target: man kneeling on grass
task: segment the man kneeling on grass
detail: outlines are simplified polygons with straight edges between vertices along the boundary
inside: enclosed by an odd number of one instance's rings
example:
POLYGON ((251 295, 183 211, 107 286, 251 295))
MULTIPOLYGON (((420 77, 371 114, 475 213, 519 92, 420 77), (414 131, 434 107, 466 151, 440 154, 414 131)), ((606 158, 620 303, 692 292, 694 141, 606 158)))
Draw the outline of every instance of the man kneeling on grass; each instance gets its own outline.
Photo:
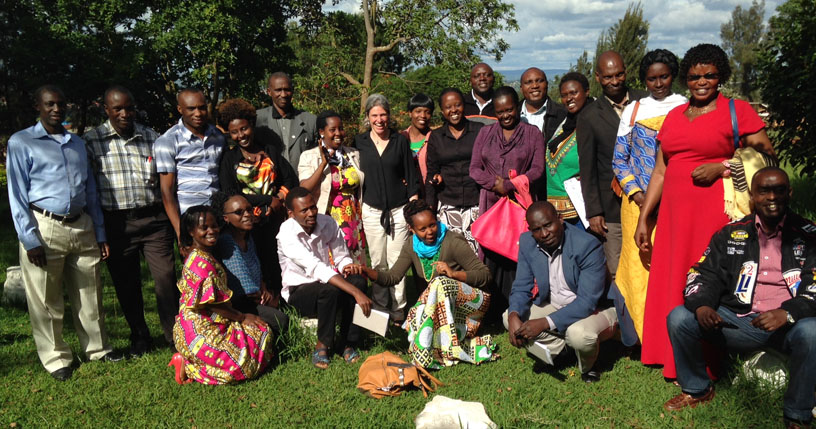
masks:
POLYGON ((580 228, 564 222, 549 202, 537 201, 529 207, 526 215, 529 231, 520 236, 518 265, 509 300, 509 307, 503 316, 504 325, 508 329, 510 343, 516 347, 526 346, 534 353, 538 346, 547 357, 542 359, 548 364, 569 345, 576 351, 583 380, 589 383, 599 381, 601 375, 593 368, 598 356, 600 342, 613 336, 618 317, 614 308, 596 309, 603 295, 607 281, 606 262, 602 245, 596 238, 580 228))
POLYGON ((365 294, 367 280, 358 274, 345 277, 341 273, 344 267, 352 263, 343 235, 336 223, 329 215, 319 214, 314 197, 304 187, 296 187, 288 192, 285 202, 290 218, 283 223, 277 236, 279 257, 282 273, 282 287, 281 296, 304 317, 318 317, 317 331, 318 339, 311 363, 317 368, 326 369, 330 363, 328 350, 333 349, 336 317, 338 310, 342 313, 340 329, 341 340, 346 343, 342 355, 347 363, 355 363, 361 358, 355 347, 360 335, 360 328, 352 323, 355 302, 360 306, 365 316, 370 315, 371 301, 365 294))
POLYGON ((789 354, 788 368, 790 382, 784 397, 784 421, 787 427, 808 427, 811 420, 816 382, 816 300, 816 225, 786 209, 792 192, 787 174, 777 167, 765 167, 754 175, 750 192, 754 214, 727 225, 714 235, 699 262, 690 269, 685 290, 685 305, 676 307, 668 316, 667 325, 677 369, 677 379, 684 392, 664 403, 664 408, 671 411, 694 406, 714 398, 714 388, 706 374, 700 339, 741 352, 750 351, 767 346, 776 347, 789 354))

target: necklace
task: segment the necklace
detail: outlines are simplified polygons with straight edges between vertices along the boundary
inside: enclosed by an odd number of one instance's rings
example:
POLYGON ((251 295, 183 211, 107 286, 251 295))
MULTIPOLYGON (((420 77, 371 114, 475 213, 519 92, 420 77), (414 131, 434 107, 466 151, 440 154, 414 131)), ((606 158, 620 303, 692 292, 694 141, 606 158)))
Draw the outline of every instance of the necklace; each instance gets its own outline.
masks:
POLYGON ((251 153, 241 149, 243 155, 246 160, 252 163, 256 163, 261 159, 263 155, 263 151, 262 151, 255 153, 251 153))
POLYGON ((691 105, 690 110, 698 116, 705 114, 716 108, 716 103, 711 103, 703 107, 699 107, 691 105))
POLYGON ((371 133, 370 131, 370 136, 375 145, 379 147, 381 146, 385 146, 389 141, 388 137, 385 139, 381 139, 379 135, 378 135, 372 131, 371 133))

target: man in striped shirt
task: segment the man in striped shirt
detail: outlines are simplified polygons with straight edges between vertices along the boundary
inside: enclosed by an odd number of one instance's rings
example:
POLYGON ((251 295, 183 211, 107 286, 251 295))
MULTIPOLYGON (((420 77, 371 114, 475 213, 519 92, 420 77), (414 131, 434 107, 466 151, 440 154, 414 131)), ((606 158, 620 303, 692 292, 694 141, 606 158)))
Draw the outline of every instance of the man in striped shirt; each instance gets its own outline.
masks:
POLYGON ((98 189, 110 251, 107 263, 122 311, 130 328, 130 355, 139 356, 152 349, 152 339, 144 317, 140 260, 139 253, 143 253, 154 279, 158 313, 166 342, 172 345, 174 320, 178 306, 178 292, 175 286, 173 230, 163 206, 153 152, 154 141, 159 137, 155 131, 136 122, 135 100, 130 91, 122 86, 113 86, 104 93, 104 105, 108 120, 84 135, 98 189))
POLYGON ((225 139, 222 133, 214 126, 208 123, 208 115, 206 99, 202 91, 198 89, 183 89, 177 96, 177 109, 181 115, 180 121, 155 141, 154 150, 157 171, 159 175, 161 194, 165 210, 177 237, 179 233, 179 217, 191 206, 209 204, 212 194, 219 189, 218 176, 218 168, 220 157, 225 145, 225 139))

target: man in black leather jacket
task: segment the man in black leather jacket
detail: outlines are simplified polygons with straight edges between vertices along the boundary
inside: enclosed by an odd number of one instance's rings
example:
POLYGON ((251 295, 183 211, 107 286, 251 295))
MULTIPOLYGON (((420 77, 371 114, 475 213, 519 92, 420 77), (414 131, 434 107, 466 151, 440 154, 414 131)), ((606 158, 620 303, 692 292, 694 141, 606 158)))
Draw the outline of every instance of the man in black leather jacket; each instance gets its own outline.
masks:
POLYGON ((789 355, 790 382, 784 398, 784 419, 788 427, 807 426, 812 418, 816 380, 816 313, 816 225, 786 209, 792 192, 787 174, 777 167, 766 167, 755 173, 751 188, 751 201, 755 213, 727 225, 714 235, 700 260, 689 270, 685 292, 685 304, 674 309, 667 318, 668 331, 672 343, 679 382, 684 392, 663 404, 668 411, 694 406, 714 398, 714 389, 706 373, 700 339, 738 351, 749 351, 768 346, 777 347, 789 355))

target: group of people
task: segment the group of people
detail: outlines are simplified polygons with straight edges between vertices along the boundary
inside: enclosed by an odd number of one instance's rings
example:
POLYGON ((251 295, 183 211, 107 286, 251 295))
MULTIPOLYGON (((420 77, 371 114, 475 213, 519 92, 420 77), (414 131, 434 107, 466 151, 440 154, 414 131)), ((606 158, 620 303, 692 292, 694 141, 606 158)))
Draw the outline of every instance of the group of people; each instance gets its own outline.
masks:
POLYGON ((62 339, 63 283, 71 301, 82 349, 90 360, 122 360, 108 345, 101 314, 100 260, 106 260, 131 335, 128 353, 137 357, 154 347, 144 317, 139 253, 143 254, 152 274, 164 339, 175 347, 176 381, 220 384, 256 377, 274 354, 272 337, 287 330, 286 304, 305 317, 317 317, 317 343, 311 358, 314 367, 327 369, 335 352, 349 364, 359 361, 360 328, 351 322, 356 304, 367 317, 372 309, 381 310, 408 333, 410 358, 418 365, 436 369, 463 361, 476 364, 499 358, 492 337, 478 334, 480 324, 503 320, 512 346, 525 348, 549 365, 565 359, 573 349, 583 381, 601 380, 596 364, 601 342, 619 333, 625 347, 642 346, 642 363, 662 366, 665 378, 678 382, 683 392, 663 405, 671 411, 711 400, 715 391, 706 370, 716 374, 716 353, 703 353, 703 345, 744 350, 776 345, 790 355, 791 382, 783 406, 786 425, 809 425, 816 377, 806 363, 816 357, 816 248, 816 226, 786 208, 791 194, 788 176, 779 168, 763 122, 747 102, 725 98, 719 91, 731 73, 727 55, 714 44, 691 47, 680 62, 670 51, 658 49, 645 54, 638 73, 647 91, 628 88, 624 59, 612 50, 598 56, 594 74, 603 96, 590 98, 588 77, 572 71, 559 80, 560 105, 549 97, 547 75, 537 67, 525 70, 520 81, 522 98, 512 87, 493 88, 493 70, 483 62, 472 67, 469 94, 448 87, 434 99, 419 93, 408 104, 412 124, 400 133, 393 126, 389 101, 379 93, 368 96, 362 132, 348 145, 342 117, 330 110, 316 116, 293 107, 293 79, 281 72, 270 75, 267 90, 272 105, 258 111, 246 100, 230 99, 218 105, 217 127, 209 122, 204 93, 186 88, 178 94, 179 122, 161 135, 136 122, 135 99, 125 87, 113 86, 103 96, 107 121, 80 138, 62 128, 67 103, 61 89, 48 84, 34 92, 40 122, 12 136, 8 145, 9 192, 35 341, 42 365, 58 380, 71 378, 71 350, 62 339), (528 231, 519 236, 517 258, 510 258, 474 239, 471 226, 503 199, 521 200, 529 192, 525 219, 504 219, 509 223, 526 222, 528 231), (409 308, 404 277, 412 267, 419 300, 409 308), (174 243, 184 261, 180 280, 174 274, 174 243), (689 89, 690 99, 671 92, 677 78, 689 89), (432 130, 431 119, 437 105, 444 122, 432 130))

